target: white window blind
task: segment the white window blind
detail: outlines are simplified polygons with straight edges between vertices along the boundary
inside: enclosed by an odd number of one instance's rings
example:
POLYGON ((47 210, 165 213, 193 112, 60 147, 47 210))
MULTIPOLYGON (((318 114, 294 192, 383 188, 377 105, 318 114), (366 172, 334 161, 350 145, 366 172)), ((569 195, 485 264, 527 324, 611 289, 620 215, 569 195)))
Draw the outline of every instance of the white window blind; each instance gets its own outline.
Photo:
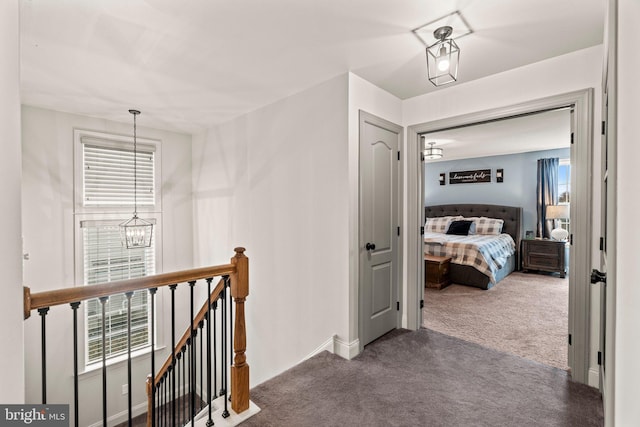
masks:
MULTIPOLYGON (((112 146, 94 138, 82 137, 83 167, 83 206, 134 206, 134 160, 133 145, 127 148, 112 146)), ((151 206, 155 205, 154 182, 155 177, 154 168, 154 152, 152 148, 138 144, 136 154, 137 206, 151 206)))
MULTIPOLYGON (((126 249, 122 246, 117 222, 97 221, 82 221, 81 226, 83 239, 84 273, 85 284, 88 285, 140 277, 155 274, 155 246, 153 238, 151 248, 126 249)), ((112 357, 127 353, 127 297, 123 294, 111 296, 106 304, 105 324, 106 328, 106 357, 112 357)), ((149 328, 150 314, 148 300, 148 291, 143 290, 134 292, 131 300, 132 306, 131 324, 132 334, 132 351, 150 345, 149 328)), ((102 359, 102 307, 98 299, 88 300, 86 306, 87 332, 87 353, 86 364, 98 362, 102 359)))

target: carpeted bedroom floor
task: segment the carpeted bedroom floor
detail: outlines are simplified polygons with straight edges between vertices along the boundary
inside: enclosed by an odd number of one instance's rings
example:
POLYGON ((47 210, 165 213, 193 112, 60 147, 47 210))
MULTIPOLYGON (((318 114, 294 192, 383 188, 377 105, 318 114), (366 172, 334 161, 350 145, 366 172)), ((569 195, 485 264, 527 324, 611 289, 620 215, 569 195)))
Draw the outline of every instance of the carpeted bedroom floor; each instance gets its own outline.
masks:
POLYGON ((349 361, 327 352, 315 356, 251 390, 251 399, 261 408, 261 412, 240 425, 247 427, 365 426, 370 427, 402 426, 459 427, 478 426, 561 427, 578 426, 603 426, 602 402, 596 389, 570 381, 567 372, 426 329, 415 331, 395 330, 367 346, 361 354, 349 361))
POLYGON ((568 279, 562 279, 554 275, 535 274, 516 272, 508 276, 488 291, 461 285, 451 285, 441 290, 425 289, 423 316, 423 326, 435 331, 562 369, 567 369, 568 299, 568 279))

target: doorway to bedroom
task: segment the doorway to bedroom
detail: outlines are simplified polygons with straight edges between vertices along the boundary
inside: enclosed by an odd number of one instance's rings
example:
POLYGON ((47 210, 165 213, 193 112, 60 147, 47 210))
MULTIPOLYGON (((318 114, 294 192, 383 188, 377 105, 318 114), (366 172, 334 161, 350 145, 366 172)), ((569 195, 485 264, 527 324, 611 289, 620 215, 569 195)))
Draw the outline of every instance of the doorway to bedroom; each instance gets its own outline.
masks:
POLYGON ((567 211, 570 203, 570 160, 571 116, 569 107, 504 120, 421 135, 425 147, 437 147, 443 150, 443 157, 424 160, 425 235, 425 277, 423 327, 564 370, 568 369, 568 297, 569 281, 567 272, 570 249, 567 240, 550 241, 550 230, 557 228, 570 232, 569 217, 551 220, 537 217, 555 209, 546 206, 556 206, 567 211), (485 217, 502 223, 496 228, 483 227, 479 220, 472 220, 470 230, 457 230, 458 225, 467 225, 469 218, 485 217), (440 216, 435 206, 455 206, 451 215, 440 216), (531 254, 530 243, 546 245, 541 247, 542 255, 531 254), (436 264, 444 260, 450 266, 438 266, 446 272, 442 278, 438 275, 436 264), (531 267, 525 257, 544 263, 522 271, 522 266, 531 267), (493 214, 491 206, 505 206, 493 214), (518 220, 509 230, 511 218, 518 220), (508 211, 509 207, 520 208, 516 211, 508 211), (471 173, 485 175, 474 178, 471 173))
MULTIPOLYGON (((505 272, 500 264, 493 272, 488 268, 488 291, 476 283, 459 284, 461 271, 454 272, 452 284, 426 288, 428 263, 432 270, 443 260, 424 260, 423 236, 416 242, 420 252, 416 264, 420 285, 418 290, 424 297, 421 324, 435 330, 563 369, 570 368, 573 379, 579 382, 589 382, 589 293, 587 273, 591 248, 591 183, 589 179, 591 164, 591 89, 508 107, 410 126, 407 137, 421 150, 424 143, 442 141, 443 156, 441 160, 422 163, 417 157, 418 194, 425 200, 417 204, 419 224, 428 228, 425 206, 458 205, 502 205, 522 207, 522 224, 518 236, 524 243, 513 243, 517 250, 513 262, 513 272, 505 272), (554 159, 551 166, 557 171, 553 184, 555 195, 538 206, 538 165, 546 159, 554 159), (559 240, 551 240, 543 229, 567 229, 574 243, 563 242, 561 230, 559 240), (570 214, 553 215, 553 208, 563 210, 562 204, 571 205, 570 214), (464 182, 464 176, 478 175, 475 181, 464 182), (542 225, 537 224, 540 210, 543 216, 542 225), (491 144, 495 143, 502 146, 502 152, 491 144), (505 129, 517 129, 507 136, 505 129), (558 122, 560 131, 552 132, 558 122), (548 212, 551 220, 543 219, 548 212), (541 259, 549 264, 540 266, 541 259), (556 146, 548 145, 554 139, 556 146), (523 128, 517 130, 518 121, 523 128)), ((482 212, 472 211, 462 216, 483 217, 482 212)), ((436 257, 453 258, 437 252, 436 257)), ((451 218, 464 221, 469 218, 451 218)))

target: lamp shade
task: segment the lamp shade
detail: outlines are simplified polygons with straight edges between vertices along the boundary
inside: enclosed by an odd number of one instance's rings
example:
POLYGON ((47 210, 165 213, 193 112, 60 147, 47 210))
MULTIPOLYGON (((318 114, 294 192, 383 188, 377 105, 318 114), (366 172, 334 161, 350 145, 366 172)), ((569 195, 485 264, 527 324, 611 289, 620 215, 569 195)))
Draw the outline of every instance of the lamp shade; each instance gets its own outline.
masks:
POLYGON ((555 219, 565 219, 569 218, 569 205, 548 205, 546 208, 546 219, 550 220, 555 219))
MULTIPOLYGON (((548 205, 546 208, 546 219, 548 220, 565 219, 569 218, 569 205, 548 205)), ((561 227, 557 227, 552 230, 550 235, 553 240, 564 241, 568 238, 569 232, 561 227)))

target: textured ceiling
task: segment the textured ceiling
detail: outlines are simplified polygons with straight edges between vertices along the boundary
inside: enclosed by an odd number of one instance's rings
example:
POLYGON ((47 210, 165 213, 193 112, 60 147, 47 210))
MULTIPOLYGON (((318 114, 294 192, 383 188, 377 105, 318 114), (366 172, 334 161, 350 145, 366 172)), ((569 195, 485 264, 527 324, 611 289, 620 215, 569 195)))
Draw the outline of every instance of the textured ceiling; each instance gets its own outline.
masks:
POLYGON ((190 133, 230 119, 349 71, 403 99, 437 90, 426 79, 424 46, 411 30, 459 10, 474 33, 458 38, 461 54, 458 84, 602 43, 604 0, 271 0, 58 0, 21 0, 21 95, 24 104, 121 121, 131 121, 127 110, 134 107, 143 111, 143 125, 190 133))

